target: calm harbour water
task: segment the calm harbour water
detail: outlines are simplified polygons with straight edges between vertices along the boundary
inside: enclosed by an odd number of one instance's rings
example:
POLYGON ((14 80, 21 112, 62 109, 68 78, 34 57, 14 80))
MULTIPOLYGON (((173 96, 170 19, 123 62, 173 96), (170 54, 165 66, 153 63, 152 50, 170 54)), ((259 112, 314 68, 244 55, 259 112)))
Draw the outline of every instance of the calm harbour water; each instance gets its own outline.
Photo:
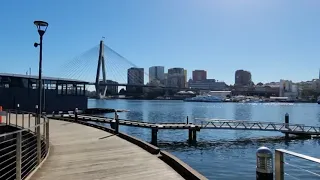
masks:
MULTIPOLYGON (((168 151, 173 154, 210 179, 236 179, 240 180, 255 179, 255 171, 256 159, 255 155, 256 149, 262 146, 266 146, 273 150, 279 148, 286 149, 320 158, 320 139, 306 140, 295 140, 288 142, 281 140, 268 139, 271 137, 284 136, 280 133, 272 132, 248 131, 238 130, 201 130, 197 135, 198 145, 195 147, 188 146, 187 142, 188 134, 187 130, 159 130, 158 137, 159 147, 168 151)), ((258 103, 210 103, 156 100, 96 100, 90 99, 88 107, 99 107, 130 110, 126 112, 119 113, 120 118, 132 120, 141 120, 151 122, 186 122, 186 117, 189 116, 189 122, 194 122, 194 118, 212 118, 259 121, 274 122, 284 122, 284 116, 287 112, 290 116, 290 123, 297 123, 309 125, 316 125, 320 126, 320 105, 313 103, 296 104, 258 103)), ((320 174, 320 165, 289 156, 285 156, 285 161, 295 166, 320 174)), ((285 165, 286 179, 320 179, 320 177, 287 165, 285 165)), ((130 134, 146 141, 150 142, 151 138, 151 130, 141 128, 121 126, 120 131, 130 134)), ((105 114, 105 116, 113 116, 113 114, 105 114)))

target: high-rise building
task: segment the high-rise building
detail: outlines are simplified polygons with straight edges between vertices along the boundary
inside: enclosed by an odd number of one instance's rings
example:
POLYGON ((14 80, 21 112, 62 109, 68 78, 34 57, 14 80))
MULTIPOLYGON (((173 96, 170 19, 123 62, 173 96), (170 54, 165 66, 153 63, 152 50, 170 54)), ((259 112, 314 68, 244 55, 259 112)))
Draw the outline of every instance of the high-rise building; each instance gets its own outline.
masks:
POLYGON ((187 80, 187 70, 185 68, 184 73, 185 83, 185 87, 189 86, 188 85, 187 80))
POLYGON ((203 81, 207 79, 207 72, 204 70, 194 70, 192 73, 192 80, 195 81, 203 81))
POLYGON ((143 68, 139 68, 131 67, 133 68, 129 68, 127 74, 127 83, 129 84, 144 85, 144 70, 143 68))
POLYGON ((171 87, 175 87, 184 88, 186 87, 185 83, 186 85, 185 73, 184 68, 171 68, 169 69, 168 69, 167 86, 171 87))
POLYGON ((237 70, 235 73, 235 85, 242 86, 248 86, 252 84, 251 73, 249 71, 241 70, 237 70))
POLYGON ((160 81, 160 82, 164 81, 165 77, 164 72, 164 67, 162 66, 153 66, 149 68, 149 83, 150 83, 155 80, 160 81))

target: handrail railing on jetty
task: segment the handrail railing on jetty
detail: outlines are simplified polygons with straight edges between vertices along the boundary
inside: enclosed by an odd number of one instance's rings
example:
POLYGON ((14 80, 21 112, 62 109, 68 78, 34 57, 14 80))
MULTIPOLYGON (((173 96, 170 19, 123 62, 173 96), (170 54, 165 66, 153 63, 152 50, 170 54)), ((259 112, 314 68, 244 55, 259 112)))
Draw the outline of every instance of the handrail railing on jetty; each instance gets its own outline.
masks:
POLYGON ((277 131, 301 133, 320 134, 320 127, 301 124, 284 123, 272 122, 249 121, 247 120, 238 120, 218 119, 196 118, 194 119, 202 121, 201 122, 201 128, 216 129, 220 128, 221 129, 225 128, 229 129, 260 130, 265 131, 277 131))
POLYGON ((278 180, 284 180, 284 175, 287 175, 293 177, 291 178, 299 179, 292 175, 285 173, 284 167, 284 163, 285 164, 291 167, 299 169, 301 172, 301 170, 306 172, 318 178, 320 178, 320 174, 309 170, 307 170, 295 165, 293 165, 289 163, 284 160, 284 154, 290 155, 295 157, 303 159, 317 164, 320 165, 320 159, 309 156, 286 150, 282 149, 276 149, 275 152, 275 179, 278 180))
POLYGON ((49 121, 46 116, 42 116, 39 122, 35 114, 27 112, 14 110, 7 110, 5 120, 1 123, 6 132, 0 135, 0 179, 7 179, 9 180, 14 179, 19 180, 24 179, 30 175, 33 171, 42 161, 46 156, 48 152, 49 148, 49 121))

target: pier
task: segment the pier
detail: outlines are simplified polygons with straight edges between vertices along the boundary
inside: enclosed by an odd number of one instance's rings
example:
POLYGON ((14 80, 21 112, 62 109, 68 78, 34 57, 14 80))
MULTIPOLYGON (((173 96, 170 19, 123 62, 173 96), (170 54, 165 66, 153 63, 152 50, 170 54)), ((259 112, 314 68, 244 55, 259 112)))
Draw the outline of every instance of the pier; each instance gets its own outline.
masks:
POLYGON ((302 124, 295 124, 289 123, 289 117, 285 115, 285 119, 284 123, 268 122, 255 121, 235 120, 219 119, 197 118, 194 120, 200 121, 200 124, 193 124, 188 122, 184 123, 183 122, 179 123, 155 123, 132 120, 119 119, 116 113, 114 118, 110 118, 95 116, 86 115, 68 114, 58 114, 60 115, 53 114, 48 117, 56 119, 73 120, 82 121, 86 122, 87 121, 103 123, 109 123, 112 128, 118 131, 120 125, 138 127, 143 128, 147 128, 151 130, 151 142, 153 145, 157 145, 157 134, 160 129, 180 130, 184 129, 189 131, 188 136, 188 142, 191 144, 195 144, 197 140, 197 132, 203 129, 211 129, 234 130, 239 130, 262 131, 279 132, 285 134, 285 137, 288 139, 290 134, 302 137, 320 136, 320 127, 314 126, 310 126, 302 124))

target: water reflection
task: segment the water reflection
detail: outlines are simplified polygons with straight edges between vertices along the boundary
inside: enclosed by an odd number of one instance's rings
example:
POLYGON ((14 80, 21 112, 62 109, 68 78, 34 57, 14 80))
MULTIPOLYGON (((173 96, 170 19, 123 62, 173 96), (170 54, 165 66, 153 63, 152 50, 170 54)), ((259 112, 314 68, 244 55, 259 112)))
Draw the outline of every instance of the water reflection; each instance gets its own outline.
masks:
POLYGON ((242 104, 238 103, 234 105, 235 109, 234 110, 234 119, 237 120, 251 120, 252 112, 251 113, 252 109, 252 105, 251 104, 241 103, 242 104))
MULTIPOLYGON (((234 119, 237 120, 251 120, 252 118, 252 106, 254 105, 247 103, 249 104, 243 103, 238 103, 233 107, 235 107, 234 112, 234 119)), ((237 130, 233 132, 235 133, 234 134, 235 138, 240 139, 245 138, 249 136, 254 133, 251 131, 241 130, 237 130)))
POLYGON ((138 101, 126 101, 125 105, 127 110, 128 108, 130 111, 125 114, 126 119, 131 120, 143 120, 143 115, 144 111, 143 107, 143 103, 138 101))

